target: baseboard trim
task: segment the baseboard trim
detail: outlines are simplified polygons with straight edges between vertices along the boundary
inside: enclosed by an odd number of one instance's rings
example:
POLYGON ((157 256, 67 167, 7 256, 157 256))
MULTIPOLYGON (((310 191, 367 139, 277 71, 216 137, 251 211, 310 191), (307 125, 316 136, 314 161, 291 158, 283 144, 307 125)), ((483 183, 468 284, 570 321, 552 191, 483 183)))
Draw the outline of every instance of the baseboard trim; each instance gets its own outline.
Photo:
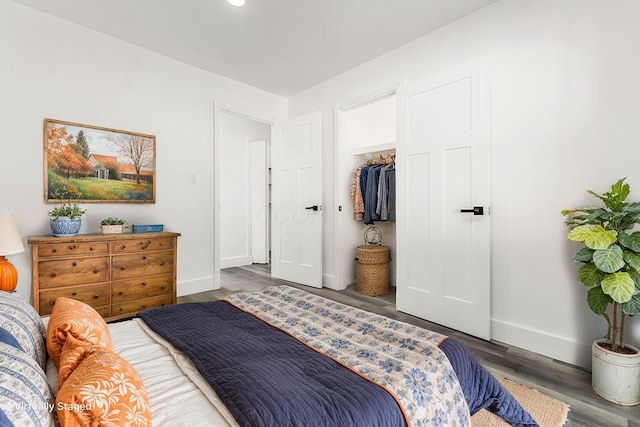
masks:
POLYGON ((334 290, 342 290, 346 288, 345 286, 341 286, 337 282, 336 277, 335 275, 323 274, 322 279, 323 288, 324 287, 334 290))
POLYGON ((239 257, 220 258, 220 269, 228 268, 246 266, 252 264, 252 256, 237 256, 239 257))
POLYGON ((219 289, 219 283, 217 288, 216 286, 215 288, 213 275, 205 278, 196 279, 177 283, 177 295, 178 297, 212 290, 219 289))
POLYGON ((582 367, 590 370, 591 366, 591 343, 587 344, 577 342, 568 338, 496 319, 492 319, 492 339, 498 341, 574 365, 582 367))

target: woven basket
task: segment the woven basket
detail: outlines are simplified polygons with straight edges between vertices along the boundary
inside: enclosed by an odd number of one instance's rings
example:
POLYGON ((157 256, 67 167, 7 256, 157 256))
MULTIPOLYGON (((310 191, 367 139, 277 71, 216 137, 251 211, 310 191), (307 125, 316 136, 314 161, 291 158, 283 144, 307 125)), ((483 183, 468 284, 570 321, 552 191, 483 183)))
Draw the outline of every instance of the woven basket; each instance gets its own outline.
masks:
POLYGON ((362 245, 357 247, 357 275, 356 290, 360 293, 371 296, 377 296, 387 294, 389 290, 389 277, 390 247, 382 245, 362 245))

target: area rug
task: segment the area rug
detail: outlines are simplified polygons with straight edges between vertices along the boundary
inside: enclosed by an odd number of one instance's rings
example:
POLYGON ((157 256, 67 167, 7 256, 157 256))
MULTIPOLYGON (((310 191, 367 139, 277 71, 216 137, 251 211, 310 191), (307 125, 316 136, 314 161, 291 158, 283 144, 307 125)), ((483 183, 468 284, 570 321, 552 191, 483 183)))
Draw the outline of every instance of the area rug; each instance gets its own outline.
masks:
MULTIPOLYGON (((567 420, 569 410, 569 406, 565 403, 544 394, 534 389, 529 388, 505 378, 497 378, 502 384, 530 414, 538 423, 542 427, 560 427, 564 425, 567 420)), ((472 427, 507 427, 511 425, 485 409, 473 415, 471 419, 471 423, 472 427)))

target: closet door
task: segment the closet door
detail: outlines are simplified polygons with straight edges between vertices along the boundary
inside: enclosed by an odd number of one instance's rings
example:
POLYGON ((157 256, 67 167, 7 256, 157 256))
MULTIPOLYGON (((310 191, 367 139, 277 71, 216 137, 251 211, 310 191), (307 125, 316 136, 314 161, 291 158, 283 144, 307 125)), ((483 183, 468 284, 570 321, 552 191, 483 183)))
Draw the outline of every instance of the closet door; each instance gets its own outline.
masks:
POLYGON ((490 339, 490 219, 489 215, 490 191, 490 112, 488 75, 476 66, 466 66, 405 85, 398 93, 397 201, 397 309, 404 312, 486 339, 490 339))

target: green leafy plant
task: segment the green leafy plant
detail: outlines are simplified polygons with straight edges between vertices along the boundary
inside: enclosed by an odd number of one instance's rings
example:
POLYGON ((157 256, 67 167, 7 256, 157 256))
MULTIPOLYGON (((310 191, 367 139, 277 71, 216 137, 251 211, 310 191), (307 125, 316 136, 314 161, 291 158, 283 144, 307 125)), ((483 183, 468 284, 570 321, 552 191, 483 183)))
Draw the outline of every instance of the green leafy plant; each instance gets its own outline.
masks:
POLYGON ((640 223, 640 202, 627 203, 626 199, 630 192, 630 186, 624 182, 626 178, 622 178, 612 186, 610 192, 599 194, 589 190, 588 193, 594 196, 604 203, 605 207, 587 207, 562 211, 562 215, 568 216, 566 223, 569 228, 567 239, 586 245, 573 254, 574 260, 583 263, 578 272, 578 280, 588 288, 587 303, 593 312, 604 317, 608 326, 606 338, 614 352, 625 353, 624 340, 625 319, 629 315, 640 314, 640 231, 629 232, 636 224, 640 223), (606 310, 612 304, 611 317, 606 310))
POLYGON ((122 225, 126 224, 126 221, 122 219, 118 218, 113 218, 109 217, 109 218, 104 219, 101 221, 101 225, 122 225))
POLYGON ((82 209, 78 204, 73 202, 69 202, 61 205, 56 206, 53 210, 48 213, 53 219, 57 219, 61 217, 68 217, 69 219, 73 219, 81 217, 86 211, 86 209, 82 209))

